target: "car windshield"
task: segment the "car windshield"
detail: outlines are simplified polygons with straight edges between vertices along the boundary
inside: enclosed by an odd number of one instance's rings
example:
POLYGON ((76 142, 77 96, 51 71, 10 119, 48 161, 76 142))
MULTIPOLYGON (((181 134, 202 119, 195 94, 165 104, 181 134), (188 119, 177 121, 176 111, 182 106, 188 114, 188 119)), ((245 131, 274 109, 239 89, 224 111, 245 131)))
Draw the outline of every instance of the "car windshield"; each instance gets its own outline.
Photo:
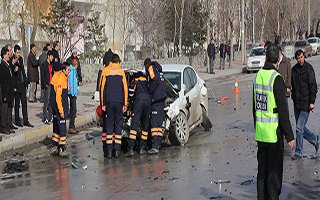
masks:
POLYGON ((256 49, 252 49, 251 53, 250 53, 249 57, 257 56, 261 56, 265 55, 265 51, 264 48, 260 48, 256 49))
POLYGON ((180 91, 181 89, 181 73, 179 72, 163 72, 164 77, 170 82, 176 91, 180 91))
POLYGON ((307 46, 306 45, 306 41, 299 41, 295 43, 295 47, 307 46))
POLYGON ((317 42, 315 38, 311 39, 308 39, 309 43, 316 43, 317 42))

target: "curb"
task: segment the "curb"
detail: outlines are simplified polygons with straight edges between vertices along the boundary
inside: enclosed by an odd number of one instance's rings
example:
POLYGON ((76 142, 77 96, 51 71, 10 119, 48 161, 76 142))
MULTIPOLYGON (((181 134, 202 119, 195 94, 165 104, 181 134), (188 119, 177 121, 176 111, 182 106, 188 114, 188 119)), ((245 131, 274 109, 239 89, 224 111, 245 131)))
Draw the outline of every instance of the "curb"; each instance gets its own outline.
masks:
MULTIPOLYGON (((18 134, 16 134, 11 137, 4 139, 0 142, 0 153, 11 150, 23 147, 44 140, 47 136, 51 138, 52 130, 52 125, 44 125, 37 128, 35 128, 31 130, 21 132, 18 134)), ((77 117, 75 122, 76 128, 79 128, 83 126, 91 123, 95 121, 95 114, 93 111, 92 113, 88 113, 77 117)), ((68 126, 68 121, 67 124, 68 126)))

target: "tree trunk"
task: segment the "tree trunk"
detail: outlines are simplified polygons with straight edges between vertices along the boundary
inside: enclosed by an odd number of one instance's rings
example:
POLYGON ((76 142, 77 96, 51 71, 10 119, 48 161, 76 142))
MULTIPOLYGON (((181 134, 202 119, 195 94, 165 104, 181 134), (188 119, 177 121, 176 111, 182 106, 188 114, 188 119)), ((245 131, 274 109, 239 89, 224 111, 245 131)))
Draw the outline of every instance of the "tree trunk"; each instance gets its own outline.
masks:
POLYGON ((26 64, 27 54, 28 54, 27 50, 26 35, 25 23, 24 14, 22 13, 20 13, 21 23, 20 27, 21 33, 20 32, 22 43, 22 49, 23 57, 25 61, 26 64))
POLYGON ((183 56, 182 55, 182 34, 183 20, 184 12, 185 0, 182 0, 181 7, 181 13, 180 20, 179 35, 179 57, 183 56))
POLYGON ((316 36, 319 32, 320 20, 319 18, 316 26, 316 36))
POLYGON ((176 47, 176 42, 177 28, 177 15, 178 17, 177 11, 176 0, 174 3, 175 16, 174 23, 174 33, 173 42, 174 50, 172 51, 175 53, 173 53, 175 57, 176 52, 175 49, 176 51, 175 45, 176 47))
POLYGON ((263 12, 263 16, 261 25, 261 29, 260 42, 263 42, 264 31, 266 19, 267 12, 266 10, 264 14, 263 12))
POLYGON ((255 43, 255 9, 254 11, 255 7, 254 6, 255 0, 252 0, 252 43, 255 43))

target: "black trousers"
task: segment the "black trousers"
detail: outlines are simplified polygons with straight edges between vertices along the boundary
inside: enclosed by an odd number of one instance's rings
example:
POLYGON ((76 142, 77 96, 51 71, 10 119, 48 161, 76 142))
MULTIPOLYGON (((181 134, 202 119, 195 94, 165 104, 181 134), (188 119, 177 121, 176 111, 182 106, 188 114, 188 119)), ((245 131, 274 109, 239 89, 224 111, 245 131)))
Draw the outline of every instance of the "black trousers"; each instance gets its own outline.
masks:
POLYGON ((75 121, 77 110, 77 104, 76 106, 77 97, 75 96, 69 95, 70 103, 70 115, 69 128, 75 129, 75 121))
POLYGON ((15 118, 15 122, 18 123, 20 122, 20 113, 19 111, 20 107, 20 103, 22 107, 23 123, 27 123, 29 121, 28 118, 27 102, 27 98, 26 94, 27 90, 26 86, 20 86, 18 91, 15 92, 14 100, 15 102, 14 108, 15 118))
POLYGON ((149 122, 151 105, 151 101, 149 100, 138 100, 134 102, 133 112, 133 116, 131 121, 130 134, 128 144, 129 142, 129 149, 133 149, 135 144, 137 134, 139 130, 140 124, 141 126, 141 131, 142 129, 141 136, 140 145, 140 149, 144 149, 146 146, 148 134, 149 126, 149 122))
POLYGON ((66 142, 67 142, 66 133, 66 119, 61 118, 59 113, 53 111, 53 130, 52 139, 53 145, 57 146, 60 148, 65 148, 66 142))
POLYGON ((8 127, 12 125, 12 102, 2 102, 1 113, 1 127, 4 128, 10 128, 8 127))
POLYGON ((50 98, 51 88, 53 88, 49 85, 45 88, 44 97, 43 114, 43 121, 47 121, 45 120, 51 121, 52 117, 52 109, 50 105, 50 98))
POLYGON ((163 124, 165 115, 164 110, 164 101, 160 101, 152 103, 151 108, 150 122, 151 128, 152 144, 152 148, 154 148, 158 149, 161 147, 161 143, 163 135, 163 124))
POLYGON ((257 187, 257 195, 259 200, 273 200, 278 199, 281 192, 282 185, 283 169, 283 160, 284 150, 283 137, 279 136, 278 135, 278 139, 277 143, 270 143, 258 142, 258 149, 257 156, 258 164, 257 187))
POLYGON ((104 125, 105 126, 106 134, 106 141, 107 151, 112 151, 113 149, 116 151, 120 151, 121 149, 122 132, 123 122, 123 114, 122 110, 123 106, 123 103, 111 102, 106 104, 106 117, 104 125))

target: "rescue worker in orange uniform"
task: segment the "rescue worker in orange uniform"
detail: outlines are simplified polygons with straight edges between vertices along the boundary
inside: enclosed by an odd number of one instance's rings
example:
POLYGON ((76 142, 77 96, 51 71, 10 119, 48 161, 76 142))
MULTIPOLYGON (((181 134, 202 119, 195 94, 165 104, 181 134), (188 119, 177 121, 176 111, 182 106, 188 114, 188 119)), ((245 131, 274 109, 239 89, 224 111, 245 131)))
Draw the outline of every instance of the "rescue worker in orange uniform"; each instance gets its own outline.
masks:
POLYGON ((149 90, 148 82, 146 78, 142 72, 138 72, 133 75, 135 79, 130 83, 129 90, 129 97, 133 102, 133 114, 131 122, 130 133, 128 143, 128 151, 125 155, 126 157, 130 157, 134 155, 133 150, 136 140, 137 134, 139 129, 141 123, 141 138, 139 146, 140 146, 139 154, 141 155, 146 153, 146 150, 145 150, 147 142, 149 126, 149 122, 151 103, 151 98, 149 90))
POLYGON ((103 125, 106 132, 102 134, 103 146, 104 156, 111 160, 113 153, 115 158, 118 158, 120 155, 122 135, 123 117, 123 113, 127 110, 128 94, 128 89, 126 77, 124 71, 120 66, 120 57, 116 54, 114 54, 108 66, 102 70, 99 87, 100 101, 100 105, 102 106, 102 110, 106 112, 105 118, 105 122, 103 125))
POLYGON ((65 63, 63 65, 60 63, 55 63, 54 67, 55 71, 51 81, 51 86, 52 88, 50 94, 50 104, 52 108, 53 120, 53 128, 52 143, 53 141, 52 155, 58 155, 62 157, 67 157, 68 155, 66 151, 66 145, 67 141, 66 134, 67 129, 66 128, 66 118, 65 118, 69 108, 68 101, 68 76, 70 71, 69 64, 65 63))
POLYGON ((148 154, 155 154, 159 153, 159 147, 160 149, 164 130, 163 126, 165 114, 164 111, 164 104, 167 94, 163 82, 162 66, 157 62, 153 61, 149 58, 144 60, 144 64, 149 84, 149 89, 151 96, 151 109, 150 122, 151 128, 152 144, 152 148, 148 152, 148 154))

